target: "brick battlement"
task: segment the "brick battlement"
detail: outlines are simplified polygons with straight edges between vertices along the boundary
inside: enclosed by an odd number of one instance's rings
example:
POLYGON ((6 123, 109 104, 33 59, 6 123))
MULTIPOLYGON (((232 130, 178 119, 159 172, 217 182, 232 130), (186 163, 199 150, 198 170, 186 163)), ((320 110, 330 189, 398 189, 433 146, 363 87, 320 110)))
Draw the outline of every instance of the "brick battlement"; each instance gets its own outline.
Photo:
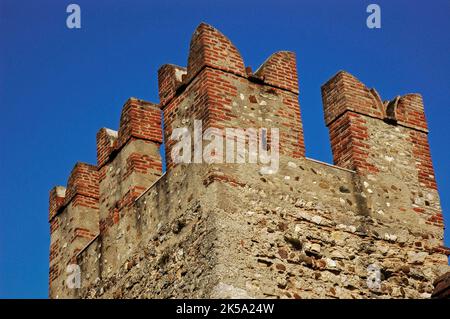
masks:
POLYGON ((245 297, 341 298, 408 297, 426 298, 431 296, 434 280, 448 269, 446 249, 443 245, 443 221, 428 141, 428 130, 422 97, 418 94, 408 94, 384 102, 376 90, 368 88, 354 76, 344 71, 339 72, 322 86, 325 123, 328 127, 335 166, 306 158, 299 101, 299 87, 295 53, 284 51, 274 53, 254 72, 244 64, 242 56, 230 40, 212 26, 201 23, 192 35, 186 68, 166 63, 158 71, 159 105, 131 97, 123 106, 118 131, 102 127, 97 134, 97 165, 77 163, 71 173, 66 187, 58 186, 51 190, 49 199, 50 245, 50 297, 96 298, 245 297), (279 128, 280 169, 276 174, 260 175, 260 164, 174 164, 171 155, 176 142, 170 138, 174 129, 184 127, 193 128, 195 120, 202 120, 203 133, 209 128, 279 128), (67 264, 78 264, 81 270, 82 288, 71 289, 65 284, 67 264), (375 288, 366 284, 370 264, 381 272, 381 282, 375 288), (165 148, 166 173, 162 172, 161 145, 165 148))

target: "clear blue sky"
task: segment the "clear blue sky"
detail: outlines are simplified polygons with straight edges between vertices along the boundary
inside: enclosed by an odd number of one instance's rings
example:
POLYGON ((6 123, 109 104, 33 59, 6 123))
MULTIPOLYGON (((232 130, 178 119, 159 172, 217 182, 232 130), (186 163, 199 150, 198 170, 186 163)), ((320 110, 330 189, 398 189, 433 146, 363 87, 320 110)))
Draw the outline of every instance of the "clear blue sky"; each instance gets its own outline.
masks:
MULTIPOLYGON (((289 1, 211 1, 140 1, 96 0, 48 1, 0 0, 0 286, 0 297, 47 297, 49 229, 47 220, 49 188, 57 184, 65 185, 67 176, 76 161, 96 162, 95 134, 100 127, 117 128, 122 104, 130 95, 157 103, 157 68, 164 63, 186 65, 189 40, 196 26, 202 21, 214 25, 232 40, 243 55, 246 64, 256 69, 271 53, 280 50, 291 50, 297 53, 300 83, 300 102, 302 110, 307 156, 331 163, 328 133, 323 120, 320 86, 341 68, 357 76, 370 87, 375 87, 386 100, 412 91, 423 94, 429 124, 431 149, 446 222, 450 226, 450 149, 449 145, 450 109, 450 0, 418 1, 403 0, 289 1), (70 3, 80 4, 82 12, 82 29, 70 31, 66 26, 66 6, 70 3), (367 4, 378 3, 382 10, 382 29, 370 30, 365 26, 367 4)), ((450 246, 450 234, 447 230, 445 243, 450 246)))

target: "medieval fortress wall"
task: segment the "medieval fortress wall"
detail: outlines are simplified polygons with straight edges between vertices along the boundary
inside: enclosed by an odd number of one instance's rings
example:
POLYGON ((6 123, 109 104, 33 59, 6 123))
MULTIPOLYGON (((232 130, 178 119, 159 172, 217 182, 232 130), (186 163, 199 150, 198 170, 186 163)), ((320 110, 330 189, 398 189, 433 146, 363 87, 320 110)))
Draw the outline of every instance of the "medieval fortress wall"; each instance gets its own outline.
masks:
POLYGON ((71 173, 66 187, 58 186, 50 191, 49 219, 51 232, 49 293, 51 298, 177 298, 237 297, 338 298, 429 298, 433 289, 433 281, 449 269, 447 262, 448 249, 443 246, 443 221, 427 137, 428 131, 420 94, 410 94, 383 102, 376 90, 368 88, 351 74, 340 71, 322 87, 325 122, 329 129, 335 166, 306 158, 298 96, 299 92, 295 55, 285 51, 274 53, 255 73, 246 67, 238 51, 226 37, 209 25, 200 24, 192 36, 187 68, 171 65, 163 65, 158 72, 160 105, 130 98, 123 107, 118 132, 103 127, 97 134, 97 165, 77 163, 71 173), (195 120, 201 120, 203 133, 211 128, 277 128, 279 132, 279 167, 274 174, 261 174, 262 163, 175 163, 171 156, 177 142, 170 138, 174 130, 180 127, 193 128, 195 120), (67 265, 80 266, 81 288, 67 286, 67 265), (160 152, 164 137, 167 171, 163 174, 160 152))

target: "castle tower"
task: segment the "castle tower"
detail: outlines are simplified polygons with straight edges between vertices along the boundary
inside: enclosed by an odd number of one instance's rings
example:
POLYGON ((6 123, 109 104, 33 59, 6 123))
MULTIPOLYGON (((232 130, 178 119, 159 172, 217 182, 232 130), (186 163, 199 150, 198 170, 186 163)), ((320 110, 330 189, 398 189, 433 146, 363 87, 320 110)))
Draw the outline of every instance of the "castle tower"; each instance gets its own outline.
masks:
POLYGON ((379 95, 375 89, 369 89, 355 77, 346 72, 340 71, 322 87, 325 122, 329 129, 334 161, 335 165, 355 170, 364 179, 363 184, 368 185, 376 181, 401 181, 410 190, 411 206, 427 223, 438 226, 442 232, 443 221, 428 140, 428 129, 425 117, 422 97, 418 94, 409 94, 397 97, 391 101, 382 101, 379 95))
MULTIPOLYGON (((433 290, 433 281, 447 271, 449 249, 443 246, 443 221, 427 137, 428 133, 421 95, 411 93, 383 103, 378 93, 346 72, 339 72, 322 87, 325 122, 329 129, 335 166, 306 158, 299 102, 298 76, 294 52, 281 51, 273 54, 254 72, 244 64, 242 57, 231 41, 213 27, 202 22, 192 35, 186 68, 166 63, 158 71, 160 105, 130 98, 123 107, 118 131, 102 128, 97 134, 97 165, 77 164, 72 172, 66 188, 58 186, 50 192, 50 297, 95 298, 429 298, 433 290), (275 139, 268 130, 279 130, 279 161, 277 169, 268 174, 260 169, 263 163, 246 161, 238 164, 227 161, 228 153, 219 162, 207 162, 195 146, 199 140, 204 150, 212 141, 206 137, 209 130, 245 130, 251 128, 268 133, 257 142, 268 150, 275 139), (178 131, 194 132, 191 147, 194 151, 185 162, 174 162, 173 154, 178 155, 178 131), (82 287, 74 289, 67 286, 67 264, 79 266, 82 287), (160 154, 163 135, 167 168, 163 175, 160 154), (200 120, 201 135, 198 141, 195 135, 200 120)), ((249 159, 252 151, 243 155, 249 159)))
POLYGON ((162 66, 158 72, 160 104, 164 114, 166 161, 169 170, 173 165, 171 155, 175 141, 171 138, 173 128, 185 126, 193 128, 193 120, 201 120, 203 132, 208 128, 235 128, 239 129, 256 128, 269 128, 274 127, 280 129, 280 153, 297 158, 304 157, 305 150, 298 95, 298 80, 295 53, 283 51, 272 54, 255 73, 245 68, 242 57, 231 41, 213 27, 203 23, 198 26, 191 39, 187 68, 167 64, 162 66))

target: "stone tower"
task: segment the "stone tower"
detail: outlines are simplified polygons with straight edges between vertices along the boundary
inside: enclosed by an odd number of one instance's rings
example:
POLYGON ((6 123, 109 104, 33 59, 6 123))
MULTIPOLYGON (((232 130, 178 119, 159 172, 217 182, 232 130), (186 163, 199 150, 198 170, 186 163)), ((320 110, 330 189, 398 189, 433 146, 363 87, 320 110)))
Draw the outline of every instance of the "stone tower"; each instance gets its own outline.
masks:
MULTIPOLYGON (((158 70, 160 104, 154 104, 131 97, 124 105, 118 131, 102 128, 97 135, 97 165, 76 163, 65 187, 57 186, 50 191, 49 218, 51 232, 49 294, 51 298, 206 298, 210 297, 303 298, 344 298, 405 297, 428 298, 433 290, 432 282, 448 270, 447 261, 448 249, 443 246, 443 221, 427 137, 428 133, 422 98, 419 94, 407 94, 384 102, 375 89, 370 89, 347 72, 339 72, 322 87, 325 122, 329 129, 335 166, 306 158, 299 102, 298 80, 295 53, 284 51, 273 53, 255 73, 246 68, 240 53, 226 37, 213 27, 201 23, 193 34, 186 68, 168 64, 158 70), (202 122, 199 141, 204 148, 213 143, 206 135, 212 130, 253 129, 265 137, 244 134, 242 145, 250 148, 240 156, 247 160, 252 157, 251 140, 257 139, 258 150, 273 151, 274 140, 279 151, 279 164, 274 171, 263 173, 263 162, 199 161, 193 146, 193 161, 180 163, 172 159, 178 143, 172 138, 175 130, 195 131, 198 120, 202 122), (162 172, 160 149, 164 139, 166 172, 162 172), (68 277, 80 274, 80 286, 68 284, 68 277)), ((239 157, 233 138, 232 158, 239 157)), ((230 141, 228 135, 220 144, 230 141)))

